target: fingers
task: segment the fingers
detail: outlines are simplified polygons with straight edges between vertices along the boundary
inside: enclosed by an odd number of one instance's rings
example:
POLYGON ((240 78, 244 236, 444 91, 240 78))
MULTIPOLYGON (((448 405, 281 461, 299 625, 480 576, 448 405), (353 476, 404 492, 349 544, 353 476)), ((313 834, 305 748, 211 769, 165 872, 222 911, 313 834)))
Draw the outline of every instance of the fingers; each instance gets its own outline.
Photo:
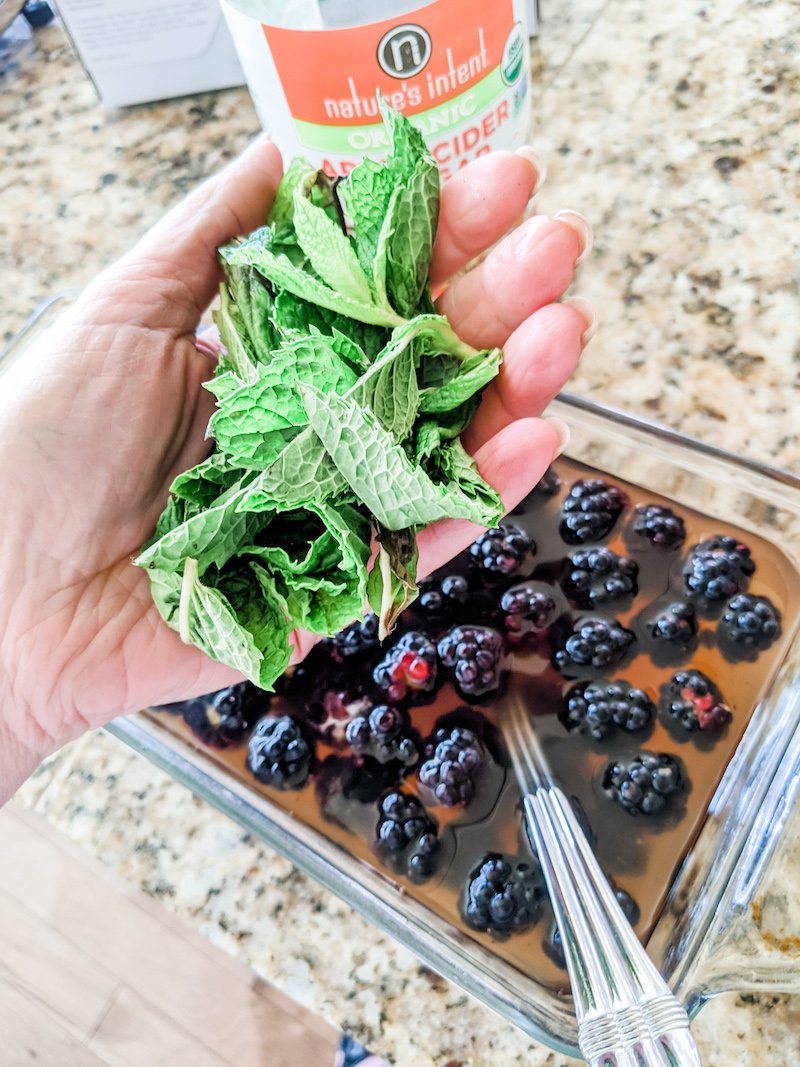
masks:
MULTIPOLYGON (((480 448, 475 457, 480 473, 500 494, 506 511, 513 509, 536 485, 555 456, 563 450, 568 440, 568 430, 560 420, 522 419, 507 426, 480 448)), ((430 525, 418 534, 419 560, 416 574, 421 578, 443 565, 472 543, 485 528, 465 520, 443 520, 430 525)))
POLYGON ((516 153, 501 151, 476 159, 443 184, 441 192, 441 206, 439 224, 430 270, 431 283, 435 286, 445 281, 505 234, 520 216, 531 198, 541 185, 546 172, 543 160, 527 146, 516 153))
POLYGON ((530 219, 506 237, 482 263, 453 283, 437 301, 437 311, 447 316, 462 339, 477 348, 502 347, 515 329, 537 310, 558 299, 571 283, 575 267, 588 255, 592 244, 591 230, 586 220, 575 212, 563 212, 551 218, 538 216, 530 219))
POLYGON ((499 374, 485 391, 478 411, 462 437, 465 448, 473 454, 515 419, 539 416, 563 386, 574 370, 581 352, 597 328, 597 316, 589 302, 579 297, 560 303, 550 304, 536 312, 511 334, 504 347, 504 359, 499 374))
POLYGON ((119 264, 123 271, 142 263, 149 269, 156 268, 157 274, 186 286, 188 296, 200 314, 215 295, 220 278, 215 251, 217 247, 264 224, 282 173, 281 157, 277 148, 268 138, 261 136, 227 167, 198 187, 153 227, 119 264))

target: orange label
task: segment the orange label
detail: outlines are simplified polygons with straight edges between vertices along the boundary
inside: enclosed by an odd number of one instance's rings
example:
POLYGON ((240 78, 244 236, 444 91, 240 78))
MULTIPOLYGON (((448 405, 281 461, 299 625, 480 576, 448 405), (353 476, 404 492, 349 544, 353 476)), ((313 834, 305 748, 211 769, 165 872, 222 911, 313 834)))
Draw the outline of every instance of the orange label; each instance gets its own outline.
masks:
POLYGON ((512 0, 438 0, 416 11, 362 27, 337 30, 293 30, 262 26, 292 115, 297 120, 329 126, 355 126, 379 123, 376 89, 396 109, 412 114, 446 102, 481 80, 502 62, 504 45, 513 21, 512 0))

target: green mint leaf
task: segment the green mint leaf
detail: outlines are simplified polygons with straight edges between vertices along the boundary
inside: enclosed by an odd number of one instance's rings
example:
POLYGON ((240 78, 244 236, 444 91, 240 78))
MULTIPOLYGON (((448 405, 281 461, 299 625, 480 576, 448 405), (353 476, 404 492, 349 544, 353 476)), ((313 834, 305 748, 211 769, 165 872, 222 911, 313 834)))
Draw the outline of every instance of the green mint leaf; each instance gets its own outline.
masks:
POLYGON ((367 157, 356 166, 341 186, 342 197, 353 224, 358 258, 365 272, 371 275, 378 249, 379 237, 387 216, 389 204, 396 180, 386 166, 367 157))
POLYGON ((392 199, 391 234, 385 244, 385 283, 387 296, 392 307, 406 319, 414 315, 426 285, 439 214, 439 186, 438 169, 432 160, 420 162, 405 187, 392 199))
POLYGON ((338 332, 362 351, 368 365, 384 347, 389 337, 389 330, 384 327, 363 323, 312 303, 285 291, 280 291, 276 296, 273 314, 275 324, 281 331, 307 334, 316 329, 329 338, 338 332))
POLYGON ((434 460, 438 471, 432 472, 430 477, 448 487, 448 491, 457 499, 474 508, 474 514, 481 516, 473 520, 488 526, 496 525, 505 513, 500 496, 481 476, 473 459, 464 449, 459 438, 443 443, 438 452, 427 465, 430 472, 434 460))
POLYGON ((300 187, 303 181, 313 170, 310 164, 301 157, 295 157, 291 161, 280 182, 267 219, 267 223, 277 238, 281 239, 294 233, 294 194, 300 187))
POLYGON ((258 512, 274 508, 294 508, 306 506, 341 495, 348 489, 347 480, 339 471, 314 431, 308 426, 287 446, 267 469, 256 476, 237 505, 240 511, 258 512))
POLYGON ((482 390, 498 374, 502 359, 502 352, 498 348, 476 353, 463 361, 460 365, 455 376, 438 388, 429 388, 422 390, 419 402, 419 413, 434 414, 450 411, 460 406, 463 402, 482 390))
POLYGON ((257 357, 249 337, 245 323, 225 284, 221 283, 219 288, 220 298, 220 307, 211 314, 220 334, 220 338, 226 349, 226 354, 221 362, 223 370, 231 369, 242 381, 253 381, 256 375, 257 357))
POLYGON ((245 472, 231 464, 227 456, 219 452, 215 452, 204 461, 182 474, 177 476, 169 490, 175 496, 203 508, 211 506, 221 494, 241 480, 245 472))
POLYGON ((379 639, 384 640, 393 629, 400 614, 419 595, 415 577, 418 553, 414 528, 392 531, 379 527, 376 536, 380 546, 379 554, 370 573, 368 584, 369 604, 379 619, 379 639))
POLYGON ((340 294, 364 305, 371 305, 372 296, 367 278, 362 269, 352 244, 337 224, 328 217, 323 210, 315 207, 297 190, 294 199, 294 220, 297 239, 313 268, 325 283, 340 294))

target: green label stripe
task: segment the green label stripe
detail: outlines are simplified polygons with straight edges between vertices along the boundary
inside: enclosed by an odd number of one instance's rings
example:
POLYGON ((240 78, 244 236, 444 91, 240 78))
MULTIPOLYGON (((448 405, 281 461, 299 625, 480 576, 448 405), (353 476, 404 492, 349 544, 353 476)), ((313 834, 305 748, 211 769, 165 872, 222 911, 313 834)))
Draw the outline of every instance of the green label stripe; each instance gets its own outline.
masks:
MULTIPOLYGON (((498 65, 485 77, 457 96, 436 107, 407 116, 411 122, 420 129, 427 139, 444 136, 453 129, 461 127, 477 117, 486 109, 492 106, 508 91, 498 65)), ((293 119, 298 139, 306 148, 343 154, 390 148, 383 123, 366 125, 330 126, 293 119)))

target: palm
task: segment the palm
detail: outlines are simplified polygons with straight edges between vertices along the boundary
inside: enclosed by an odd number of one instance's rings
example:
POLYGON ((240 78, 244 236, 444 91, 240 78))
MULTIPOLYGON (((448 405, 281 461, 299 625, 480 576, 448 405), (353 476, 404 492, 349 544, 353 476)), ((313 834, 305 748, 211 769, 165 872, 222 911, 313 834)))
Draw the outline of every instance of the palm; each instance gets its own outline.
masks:
MULTIPOLYGON (((65 319, 57 337, 47 336, 7 375, 0 407, 0 486, 5 512, 0 605, 4 605, 3 668, 13 695, 0 721, 38 755, 120 712, 214 690, 238 677, 180 640, 159 618, 151 598, 147 573, 131 565, 131 558, 151 534, 174 476, 200 461, 209 449, 204 433, 214 400, 202 386, 213 370, 213 359, 193 340, 197 324, 217 285, 214 246, 261 223, 279 177, 279 160, 273 147, 261 141, 226 174, 197 191, 118 264, 95 281, 65 319)), ((506 344, 506 363, 501 377, 488 391, 466 439, 484 474, 511 507, 538 479, 553 454, 557 433, 536 417, 570 373, 587 323, 575 309, 552 304, 569 282, 580 244, 573 230, 549 219, 528 225, 527 247, 518 234, 445 292, 439 303, 466 340, 478 345, 506 344)), ((462 175, 443 191, 442 222, 431 277, 439 283, 507 229, 526 203, 535 176, 525 160, 505 154, 462 175), (483 209, 464 216, 464 202, 473 200, 476 185, 486 192, 483 209), (451 225, 460 217, 463 223, 457 241, 451 225)), ((472 539, 476 530, 465 522, 429 528, 421 543, 421 570, 438 566, 472 539)))

